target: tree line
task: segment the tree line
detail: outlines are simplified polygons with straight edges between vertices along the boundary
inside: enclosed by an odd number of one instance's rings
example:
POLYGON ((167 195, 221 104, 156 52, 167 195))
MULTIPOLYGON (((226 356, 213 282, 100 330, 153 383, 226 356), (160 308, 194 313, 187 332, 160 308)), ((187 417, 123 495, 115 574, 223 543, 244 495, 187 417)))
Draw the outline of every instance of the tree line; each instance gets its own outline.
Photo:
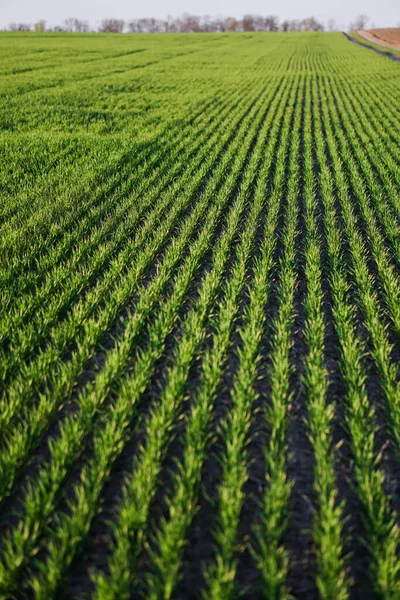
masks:
MULTIPOLYGON (((169 16, 164 19, 148 18, 139 18, 128 21, 113 18, 103 19, 97 29, 93 29, 88 21, 75 18, 65 19, 62 24, 50 27, 46 26, 46 21, 41 20, 33 25, 25 23, 10 23, 9 30, 14 31, 31 31, 42 32, 46 31, 83 33, 88 32, 117 33, 194 33, 249 32, 280 32, 333 31, 337 31, 335 19, 330 19, 326 26, 312 16, 304 19, 287 19, 280 22, 279 18, 273 15, 265 16, 248 14, 238 19, 231 17, 215 17, 193 15, 186 13, 178 17, 169 16)), ((350 23, 348 30, 354 30, 365 28, 369 20, 366 15, 359 15, 354 22, 350 23)))

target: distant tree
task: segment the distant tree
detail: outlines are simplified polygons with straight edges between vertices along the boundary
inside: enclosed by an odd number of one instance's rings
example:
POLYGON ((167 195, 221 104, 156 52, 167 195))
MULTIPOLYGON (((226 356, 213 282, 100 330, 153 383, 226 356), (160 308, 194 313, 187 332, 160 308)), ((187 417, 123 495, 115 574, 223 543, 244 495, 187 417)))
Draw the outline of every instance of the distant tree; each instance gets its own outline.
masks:
POLYGON ((266 28, 265 17, 258 15, 254 15, 253 19, 253 23, 254 31, 263 32, 261 31, 266 31, 266 28))
POLYGON ((223 19, 219 18, 213 18, 208 15, 203 15, 196 24, 196 19, 193 22, 197 28, 192 31, 198 31, 206 33, 209 33, 221 31, 224 27, 223 23, 223 19))
POLYGON ((82 33, 89 32, 90 30, 90 26, 88 21, 87 20, 83 20, 75 19, 75 31, 78 33, 82 33))
POLYGON ((128 31, 132 33, 156 33, 165 31, 163 22, 154 18, 143 18, 141 19, 134 20, 128 23, 128 31))
MULTIPOLYGON (((280 24, 277 16, 271 15, 266 16, 246 14, 239 20, 232 17, 211 17, 207 15, 202 16, 185 13, 178 17, 167 16, 166 19, 147 18, 133 19, 126 24, 128 33, 159 33, 182 32, 186 33, 215 32, 245 32, 304 31, 323 31, 325 26, 312 16, 301 20, 295 19, 285 20, 280 24)), ((64 20, 62 27, 58 26, 51 31, 90 32, 89 23, 72 17, 64 20)), ((121 33, 125 30, 125 22, 120 19, 104 19, 99 27, 98 32, 121 33)), ((45 31, 45 22, 41 21, 34 25, 35 31, 45 31)), ((336 31, 336 22, 332 19, 327 22, 329 31, 336 31)), ((24 25, 11 23, 9 27, 15 30, 24 25)), ((357 18, 359 26, 361 17, 365 20, 366 16, 362 16, 357 18)))
POLYGON ((208 23, 209 18, 205 17, 203 24, 200 16, 192 15, 184 13, 180 19, 178 19, 177 27, 178 31, 187 33, 192 32, 196 33, 209 30, 208 23))
POLYGON ((228 30, 228 20, 225 18, 217 18, 215 21, 215 28, 217 32, 227 32, 228 30))
POLYGON ((313 17, 303 19, 300 23, 300 30, 303 31, 324 31, 324 26, 313 17))
POLYGON ((301 31, 301 21, 300 21, 296 19, 293 19, 288 21, 288 27, 287 31, 293 32, 300 31, 301 31))
POLYGON ((129 33, 144 33, 140 22, 142 20, 138 19, 136 19, 129 22, 128 21, 127 28, 129 33))
POLYGON ((31 31, 32 28, 30 24, 22 23, 10 23, 9 28, 10 31, 31 31))
POLYGON ((350 30, 361 30, 366 28, 367 24, 370 19, 369 18, 366 14, 362 14, 357 16, 354 22, 350 24, 350 30))
POLYGON ((225 27, 225 31, 230 32, 235 32, 239 31, 240 25, 239 21, 236 19, 232 17, 227 17, 229 18, 224 19, 225 27))
POLYGON ((335 19, 331 19, 333 18, 329 19, 327 23, 327 27, 328 31, 332 32, 337 31, 337 28, 335 19))
POLYGON ((235 32, 240 30, 240 22, 235 19, 236 18, 230 17, 222 18, 218 18, 212 23, 216 32, 235 32))
POLYGON ((120 19, 106 19, 102 20, 101 25, 99 29, 100 32, 109 33, 122 33, 124 29, 125 24, 124 20, 120 19))
POLYGON ((324 31, 324 26, 316 18, 312 16, 301 20, 296 19, 283 21, 281 25, 281 31, 286 32, 297 32, 320 31, 324 31))
POLYGON ((241 21, 242 29, 245 32, 255 31, 255 18, 253 15, 247 14, 248 15, 244 15, 241 21))
POLYGON ((63 29, 64 31, 80 33, 89 31, 89 25, 88 21, 80 20, 76 18, 68 18, 63 21, 63 29))
POLYGON ((200 31, 206 33, 218 32, 218 26, 217 22, 207 15, 204 15, 200 20, 200 31))
POLYGON ((73 18, 68 18, 63 21, 64 26, 64 30, 68 32, 73 32, 74 30, 74 23, 75 19, 73 18))
POLYGON ((46 29, 46 21, 44 20, 40 20, 34 24, 34 31, 37 32, 44 32, 46 29))
POLYGON ((163 30, 164 32, 169 33, 176 32, 176 27, 175 20, 172 16, 168 15, 166 19, 163 22, 163 30))
POLYGON ((162 21, 154 18, 152 18, 148 20, 148 29, 150 33, 158 33, 163 31, 163 25, 162 21))
POLYGON ((277 16, 268 16, 264 18, 264 31, 278 31, 279 29, 279 20, 277 16))

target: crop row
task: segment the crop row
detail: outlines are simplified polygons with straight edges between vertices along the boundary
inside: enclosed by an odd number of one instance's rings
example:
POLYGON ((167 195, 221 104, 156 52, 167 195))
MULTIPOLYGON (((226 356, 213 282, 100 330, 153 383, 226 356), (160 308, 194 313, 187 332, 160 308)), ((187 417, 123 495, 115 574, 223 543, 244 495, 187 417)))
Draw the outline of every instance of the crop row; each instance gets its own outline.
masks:
POLYGON ((100 600, 138 595, 159 600, 176 597, 233 598, 240 592, 250 597, 348 599, 354 591, 367 598, 398 599, 400 579, 397 479, 400 435, 400 199, 397 65, 351 44, 341 35, 297 34, 239 35, 143 37, 117 41, 77 36, 55 48, 51 38, 33 36, 28 57, 16 36, 10 42, 13 52, 0 46, 6 64, 0 78, 7 90, 2 131, 5 201, 0 208, 0 275, 4 301, 0 309, 0 597, 58 598, 84 594, 100 600), (97 113, 97 126, 82 127, 82 114, 97 113), (56 115, 66 111, 67 119, 57 126, 49 112, 54 103, 56 115), (42 106, 43 124, 36 121, 42 106))

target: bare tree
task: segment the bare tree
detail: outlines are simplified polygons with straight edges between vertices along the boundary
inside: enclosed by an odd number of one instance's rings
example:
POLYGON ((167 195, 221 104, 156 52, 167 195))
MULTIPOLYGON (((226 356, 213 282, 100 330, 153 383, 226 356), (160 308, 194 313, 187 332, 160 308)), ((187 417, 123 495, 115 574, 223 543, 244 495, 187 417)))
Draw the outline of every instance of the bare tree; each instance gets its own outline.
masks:
POLYGON ((83 20, 75 19, 75 32, 79 33, 83 33, 91 31, 90 30, 89 22, 87 20, 83 20))
POLYGON ((63 30, 69 32, 74 32, 79 33, 88 32, 89 30, 89 25, 88 21, 80 20, 76 18, 68 18, 63 21, 63 30))
POLYGON ((278 31, 279 29, 279 20, 277 16, 268 16, 264 18, 264 31, 278 31))
MULTIPOLYGON (((179 17, 173 17, 169 16, 165 19, 147 18, 134 19, 127 23, 127 31, 131 33, 159 33, 182 32, 189 33, 212 32, 249 32, 300 31, 324 31, 324 26, 313 16, 300 20, 295 19, 283 21, 280 26, 278 17, 271 15, 267 16, 247 14, 239 20, 232 17, 219 17, 213 18, 207 15, 201 16, 185 13, 179 17)), ((71 17, 65 19, 62 26, 57 26, 47 30, 60 32, 64 31, 80 33, 90 31, 88 22, 71 17)), ((123 19, 103 19, 98 31, 106 33, 122 33, 126 27, 123 19)), ((10 23, 9 29, 15 31, 26 31, 31 29, 30 25, 19 23, 10 23)), ((369 20, 365 15, 360 15, 352 26, 360 28, 369 20)), ((33 25, 35 31, 42 32, 46 30, 46 22, 42 20, 33 25)), ((328 29, 332 31, 336 30, 336 23, 332 18, 328 23, 328 29)))
POLYGON ((99 29, 100 32, 109 33, 122 33, 124 29, 125 24, 124 20, 120 19, 106 19, 102 20, 101 25, 99 29))
POLYGON ((195 33, 203 31, 209 31, 207 16, 204 20, 203 24, 200 16, 192 15, 185 12, 178 21, 178 31, 187 33, 189 32, 193 32, 195 33))
POLYGON ((327 23, 327 27, 328 31, 332 32, 337 31, 337 28, 335 19, 331 19, 333 18, 329 19, 327 23))
POLYGON ((129 34, 130 33, 145 33, 142 28, 141 20, 140 19, 136 19, 129 22, 128 22, 127 26, 129 34))
POLYGON ((132 21, 128 23, 128 31, 132 33, 158 33, 164 31, 164 23, 160 20, 153 18, 143 18, 132 21))
POLYGON ((301 23, 298 19, 287 20, 287 27, 286 31, 293 32, 297 31, 301 31, 301 23))
POLYGON ((229 17, 224 20, 225 22, 225 31, 230 32, 235 32, 239 31, 240 25, 239 21, 232 17, 229 17))
POLYGON ((73 32, 74 30, 74 23, 75 19, 73 18, 68 18, 63 21, 64 29, 65 31, 69 32, 73 32))
POLYGON ((222 18, 221 17, 215 20, 215 31, 220 32, 235 32, 240 30, 240 23, 236 19, 232 17, 222 18))
POLYGON ((210 16, 206 15, 201 18, 200 23, 200 31, 207 33, 215 32, 217 31, 217 27, 216 23, 210 16))
POLYGON ((301 20, 297 19, 289 20, 282 22, 281 27, 281 31, 286 32, 299 32, 320 31, 324 31, 324 26, 314 17, 312 16, 301 20))
POLYGON ((302 20, 299 25, 301 31, 324 31, 324 26, 313 17, 309 17, 302 20))
POLYGON ((350 24, 350 30, 360 30, 365 29, 370 19, 369 18, 366 14, 362 14, 357 16, 354 22, 350 24))
POLYGON ((10 31, 31 31, 32 28, 30 24, 22 23, 16 23, 12 22, 14 23, 10 23, 9 28, 10 31))
POLYGON ((164 32, 169 33, 176 32, 176 30, 175 19, 171 16, 169 14, 163 23, 163 28, 164 32))
POLYGON ((265 31, 265 18, 259 15, 254 15, 253 20, 254 31, 256 31, 260 32, 265 31))
POLYGON ((242 30, 245 32, 255 31, 255 18, 253 15, 247 14, 248 15, 244 15, 241 21, 242 30))

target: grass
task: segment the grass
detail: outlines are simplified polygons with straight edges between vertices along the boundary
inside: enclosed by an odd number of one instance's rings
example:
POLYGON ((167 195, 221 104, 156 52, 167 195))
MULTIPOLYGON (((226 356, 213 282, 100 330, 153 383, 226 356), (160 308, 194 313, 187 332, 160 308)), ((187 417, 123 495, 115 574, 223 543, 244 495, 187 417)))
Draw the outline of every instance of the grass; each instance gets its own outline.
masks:
POLYGON ((367 598, 398 599, 400 590, 398 478, 400 415, 400 263, 399 90, 398 65, 348 42, 341 34, 84 35, 0 33, 0 101, 1 107, 0 304, 0 598, 154 598, 315 598, 345 600, 355 594, 367 598))

